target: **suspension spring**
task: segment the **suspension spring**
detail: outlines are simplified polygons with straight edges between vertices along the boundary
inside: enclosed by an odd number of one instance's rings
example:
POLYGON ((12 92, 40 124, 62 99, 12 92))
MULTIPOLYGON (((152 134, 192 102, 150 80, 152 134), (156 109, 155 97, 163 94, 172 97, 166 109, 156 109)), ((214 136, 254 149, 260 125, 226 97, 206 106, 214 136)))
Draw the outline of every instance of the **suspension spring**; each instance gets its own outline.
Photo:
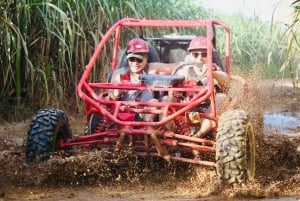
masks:
POLYGON ((106 130, 110 127, 109 123, 107 119, 104 118, 100 120, 98 125, 96 129, 96 132, 102 132, 106 130))
POLYGON ((183 134, 187 136, 190 136, 191 134, 191 132, 187 124, 185 123, 184 116, 180 115, 179 115, 174 118, 175 128, 175 132, 178 133, 183 134))

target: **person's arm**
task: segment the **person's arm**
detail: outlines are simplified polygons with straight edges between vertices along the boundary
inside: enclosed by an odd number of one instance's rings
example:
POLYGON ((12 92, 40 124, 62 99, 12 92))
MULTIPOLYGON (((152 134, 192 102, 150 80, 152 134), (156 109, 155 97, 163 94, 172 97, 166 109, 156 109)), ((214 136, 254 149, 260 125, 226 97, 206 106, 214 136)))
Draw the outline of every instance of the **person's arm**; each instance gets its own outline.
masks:
POLYGON ((110 91, 108 95, 109 100, 119 100, 122 94, 121 90, 115 89, 114 89, 110 91))
MULTIPOLYGON (((121 90, 117 89, 111 89, 109 92, 108 96, 109 100, 119 100, 123 92, 121 90)), ((117 69, 113 72, 111 80, 111 83, 121 83, 120 77, 123 72, 124 74, 124 70, 122 69, 117 69)))

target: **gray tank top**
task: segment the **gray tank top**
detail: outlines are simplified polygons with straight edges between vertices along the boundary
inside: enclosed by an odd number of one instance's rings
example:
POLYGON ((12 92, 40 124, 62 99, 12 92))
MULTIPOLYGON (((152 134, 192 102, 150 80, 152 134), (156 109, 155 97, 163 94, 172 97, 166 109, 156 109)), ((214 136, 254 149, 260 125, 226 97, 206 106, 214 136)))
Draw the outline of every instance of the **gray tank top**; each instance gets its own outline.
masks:
MULTIPOLYGON (((124 92, 120 99, 120 100, 125 101, 134 101, 147 102, 152 99, 153 99, 153 92, 150 90, 144 91, 146 90, 131 90, 129 91, 125 93, 124 92)), ((137 84, 141 81, 140 80, 136 80, 132 79, 130 72, 128 72, 130 76, 130 82, 133 84, 137 84)), ((143 74, 148 74, 149 66, 148 64, 147 64, 143 71, 143 74)))

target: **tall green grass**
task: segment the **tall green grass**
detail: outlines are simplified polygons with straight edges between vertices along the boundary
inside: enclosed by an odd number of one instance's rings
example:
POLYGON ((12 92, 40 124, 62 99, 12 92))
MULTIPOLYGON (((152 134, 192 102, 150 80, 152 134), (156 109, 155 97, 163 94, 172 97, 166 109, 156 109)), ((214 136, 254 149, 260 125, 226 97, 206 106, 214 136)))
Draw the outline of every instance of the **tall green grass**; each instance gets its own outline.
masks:
MULTIPOLYGON (((40 108, 53 106, 54 107, 78 109, 81 104, 75 93, 77 84, 83 70, 95 48, 108 28, 115 22, 123 17, 158 19, 189 19, 210 18, 209 14, 199 5, 195 5, 188 1, 164 0, 100 0, 88 1, 76 0, 72 1, 64 0, 49 1, 45 0, 24 0, 20 1, 12 0, 10 1, 0 1, 0 67, 0 117, 12 116, 16 119, 20 119, 20 114, 29 111, 34 111, 40 108)), ((225 22, 228 21, 233 27, 233 48, 234 62, 244 65, 251 65, 265 61, 268 55, 278 54, 272 43, 265 29, 260 29, 261 23, 245 19, 222 18, 225 22)), ((109 66, 104 60, 111 54, 111 47, 107 47, 105 55, 101 55, 102 59, 98 61, 97 65, 102 66, 93 75, 106 80, 109 66)), ((132 37, 129 32, 128 37, 132 37)))
MULTIPOLYGON (((230 16, 215 16, 226 22, 229 26, 231 30, 231 59, 233 70, 246 72, 250 72, 256 69, 261 72, 263 72, 265 76, 277 76, 280 67, 284 61, 284 57, 287 48, 285 46, 284 39, 279 40, 280 36, 282 33, 281 28, 277 26, 271 27, 270 23, 260 21, 257 17, 249 18, 238 14, 230 16)), ((217 33, 218 37, 222 39, 222 33, 217 33)), ((224 43, 219 45, 222 52, 224 43)))
POLYGON ((287 50, 284 58, 285 60, 283 64, 280 69, 281 77, 284 77, 285 75, 289 76, 292 82, 294 89, 294 93, 298 99, 300 98, 298 88, 299 90, 300 84, 299 78, 300 76, 300 0, 295 0, 290 4, 293 8, 293 12, 291 14, 291 18, 292 20, 290 24, 285 24, 285 29, 282 35, 282 38, 286 38, 286 44, 287 50))

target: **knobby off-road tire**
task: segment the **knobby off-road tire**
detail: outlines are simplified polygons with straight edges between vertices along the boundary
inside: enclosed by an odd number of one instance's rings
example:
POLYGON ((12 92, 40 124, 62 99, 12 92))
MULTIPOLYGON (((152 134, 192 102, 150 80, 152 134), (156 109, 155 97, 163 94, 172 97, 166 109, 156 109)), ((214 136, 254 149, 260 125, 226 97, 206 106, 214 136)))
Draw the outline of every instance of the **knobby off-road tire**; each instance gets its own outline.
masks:
POLYGON ((236 183, 243 183, 249 180, 253 180, 255 172, 255 141, 253 129, 252 124, 249 122, 247 112, 240 110, 230 110, 222 114, 219 120, 218 125, 216 141, 216 168, 219 184, 224 185, 228 185, 236 183))
POLYGON ((33 118, 27 133, 27 137, 25 146, 25 150, 26 158, 27 162, 31 162, 36 161, 36 162, 43 161, 47 160, 52 153, 59 150, 59 144, 60 140, 66 140, 72 137, 72 132, 66 114, 61 110, 52 108, 50 109, 39 110, 33 118))

